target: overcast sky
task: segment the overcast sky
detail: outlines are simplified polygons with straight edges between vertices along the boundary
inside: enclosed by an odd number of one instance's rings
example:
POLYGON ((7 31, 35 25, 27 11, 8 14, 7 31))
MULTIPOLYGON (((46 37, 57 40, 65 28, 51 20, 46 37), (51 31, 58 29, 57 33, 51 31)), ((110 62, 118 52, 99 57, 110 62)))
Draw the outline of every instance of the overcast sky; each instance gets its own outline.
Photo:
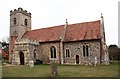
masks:
POLYGON ((36 29, 48 27, 52 26, 65 24, 65 19, 67 18, 69 24, 85 22, 91 21, 100 20, 101 14, 102 13, 103 13, 104 19, 105 28, 106 36, 106 41, 107 45, 114 44, 118 45, 118 1, 120 0, 0 0, 0 36, 0 40, 5 38, 8 36, 9 36, 10 19, 9 14, 10 16, 10 10, 13 10, 19 8, 17 7, 21 7, 25 10, 32 13, 32 29, 36 29))

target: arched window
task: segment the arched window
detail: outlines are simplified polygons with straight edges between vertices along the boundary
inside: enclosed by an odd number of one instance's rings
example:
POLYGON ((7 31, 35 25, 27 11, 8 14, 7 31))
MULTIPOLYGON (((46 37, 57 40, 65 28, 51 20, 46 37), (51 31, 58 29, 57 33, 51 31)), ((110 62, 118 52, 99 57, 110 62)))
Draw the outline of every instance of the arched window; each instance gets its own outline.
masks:
POLYGON ((28 22, 26 18, 24 21, 25 26, 27 26, 27 22, 28 22))
POLYGON ((88 51, 88 46, 86 46, 86 56, 89 56, 88 51))
POLYGON ((53 45, 50 49, 51 54, 51 58, 56 58, 56 49, 53 45))
POLYGON ((85 46, 83 44, 83 55, 85 58, 85 46))
POLYGON ((35 48, 34 53, 34 59, 36 59, 37 50, 35 48))
POLYGON ((83 54, 84 58, 85 56, 89 56, 88 45, 83 45, 83 54))
POLYGON ((70 50, 68 49, 66 49, 66 57, 70 57, 70 50))
POLYGON ((16 25, 16 18, 13 19, 14 25, 16 25))

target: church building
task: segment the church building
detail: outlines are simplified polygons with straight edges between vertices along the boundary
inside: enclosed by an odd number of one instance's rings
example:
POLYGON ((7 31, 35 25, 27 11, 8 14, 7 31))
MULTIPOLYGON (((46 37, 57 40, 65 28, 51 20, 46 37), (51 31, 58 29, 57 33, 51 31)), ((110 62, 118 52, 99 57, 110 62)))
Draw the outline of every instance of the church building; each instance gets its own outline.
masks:
POLYGON ((50 62, 54 62, 53 61, 59 64, 75 64, 86 65, 90 65, 94 63, 96 58, 97 65, 98 64, 108 64, 109 62, 109 56, 106 43, 104 25, 104 19, 102 15, 101 16, 100 20, 93 21, 80 23, 70 24, 69 25, 66 19, 66 23, 62 25, 54 26, 46 28, 31 30, 31 13, 26 11, 21 8, 17 8, 19 9, 14 9, 14 11, 11 10, 10 13, 10 34, 9 53, 9 62, 13 64, 20 65, 28 65, 30 61, 32 61, 36 64, 36 60, 41 60, 43 64, 50 64, 50 62))

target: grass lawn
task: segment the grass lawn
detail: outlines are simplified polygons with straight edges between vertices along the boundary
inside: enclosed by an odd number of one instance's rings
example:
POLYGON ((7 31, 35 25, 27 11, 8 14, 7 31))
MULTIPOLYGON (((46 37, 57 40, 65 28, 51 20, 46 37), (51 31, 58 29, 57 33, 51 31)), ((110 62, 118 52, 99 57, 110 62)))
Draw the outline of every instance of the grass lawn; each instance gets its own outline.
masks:
MULTIPOLYGON (((59 76, 57 77, 118 77, 118 63, 117 61, 113 61, 115 62, 111 62, 113 63, 109 65, 99 65, 95 67, 91 66, 87 66, 75 65, 59 65, 58 68, 58 72, 59 76)), ((35 65, 35 67, 31 68, 27 66, 8 66, 10 67, 4 66, 2 68, 2 76, 5 77, 50 77, 50 65, 46 65, 43 64, 39 65, 35 65)))

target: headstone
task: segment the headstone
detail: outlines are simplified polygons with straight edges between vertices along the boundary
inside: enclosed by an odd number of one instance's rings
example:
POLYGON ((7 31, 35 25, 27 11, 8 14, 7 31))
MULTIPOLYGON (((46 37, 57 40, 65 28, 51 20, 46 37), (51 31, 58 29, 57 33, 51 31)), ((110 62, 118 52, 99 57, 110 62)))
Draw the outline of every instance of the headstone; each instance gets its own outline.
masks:
POLYGON ((105 65, 109 65, 109 58, 107 52, 108 54, 107 50, 105 54, 104 63, 105 65))
POLYGON ((33 60, 30 60, 29 62, 29 66, 32 67, 34 67, 34 63, 33 60))
POLYGON ((94 60, 94 68, 96 66, 97 62, 97 57, 95 57, 94 60))
POLYGON ((58 76, 57 63, 53 62, 50 64, 51 68, 51 77, 55 77, 58 76))

